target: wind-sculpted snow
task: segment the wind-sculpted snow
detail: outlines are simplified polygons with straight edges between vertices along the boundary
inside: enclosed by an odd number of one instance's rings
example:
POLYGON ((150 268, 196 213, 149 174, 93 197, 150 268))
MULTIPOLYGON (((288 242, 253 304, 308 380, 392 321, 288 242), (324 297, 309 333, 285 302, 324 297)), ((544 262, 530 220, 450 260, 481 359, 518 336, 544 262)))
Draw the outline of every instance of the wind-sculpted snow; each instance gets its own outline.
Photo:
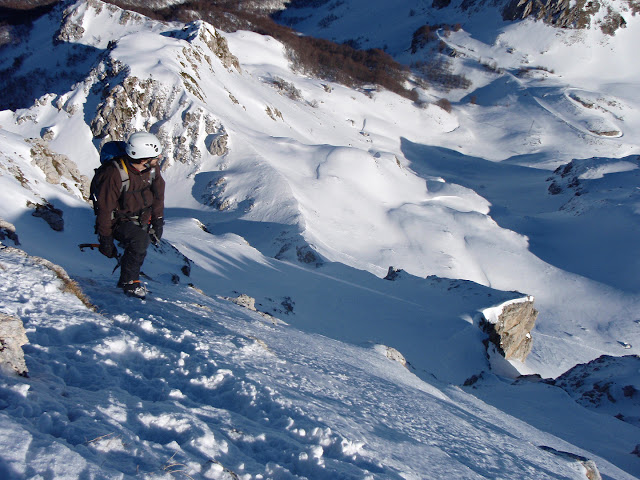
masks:
MULTIPOLYGON (((47 472, 58 478, 84 477, 89 478, 169 478, 182 475, 194 478, 367 478, 448 477, 475 479, 507 475, 511 478, 584 478, 578 465, 538 449, 531 441, 558 444, 551 435, 527 428, 517 434, 504 434, 514 420, 504 415, 500 428, 484 419, 490 412, 469 397, 436 382, 423 383, 400 365, 370 348, 352 347, 320 336, 305 334, 290 326, 277 326, 234 305, 207 296, 191 288, 158 281, 149 282, 153 292, 147 302, 115 296, 108 277, 83 278, 85 289, 101 313, 93 313, 70 294, 61 292, 59 280, 25 258, 0 251, 3 310, 22 317, 31 341, 26 349, 30 378, 1 377, 2 407, 0 439, 3 449, 1 468, 5 478, 33 478, 47 472)), ((616 478, 631 478, 613 469, 616 478)))

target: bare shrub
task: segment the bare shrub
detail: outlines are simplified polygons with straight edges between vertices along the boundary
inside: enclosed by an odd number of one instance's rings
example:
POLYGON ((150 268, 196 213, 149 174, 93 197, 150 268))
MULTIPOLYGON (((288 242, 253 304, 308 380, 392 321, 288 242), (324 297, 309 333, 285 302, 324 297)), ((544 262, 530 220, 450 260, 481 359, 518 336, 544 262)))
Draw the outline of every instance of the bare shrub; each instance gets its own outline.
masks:
MULTIPOLYGON (((425 47, 428 43, 437 41, 438 39, 437 31, 441 28, 445 37, 450 35, 452 31, 456 32, 461 29, 461 25, 459 23, 454 25, 446 24, 424 25, 419 28, 413 33, 411 47, 411 53, 414 54, 419 50, 425 47)), ((442 50, 442 46, 438 47, 442 50)))
POLYGON ((288 97, 294 100, 298 101, 302 99, 302 94, 300 90, 292 83, 288 82, 283 79, 279 77, 273 77, 267 81, 288 97))
POLYGON ((420 76, 424 83, 439 87, 445 90, 458 89, 464 89, 468 88, 473 84, 470 80, 462 75, 456 74, 451 71, 451 62, 446 58, 441 56, 428 62, 415 62, 412 66, 416 74, 420 76))
POLYGON ((414 54, 420 49, 425 47, 429 42, 437 40, 437 36, 436 33, 437 27, 432 27, 428 25, 424 25, 419 28, 413 33, 411 47, 411 53, 414 54))
POLYGON ((451 113, 452 109, 452 106, 449 100, 445 98, 442 98, 435 102, 435 106, 436 105, 441 108, 448 113, 451 113))
POLYGON ((334 14, 330 14, 322 19, 318 24, 321 28, 328 28, 334 21, 339 19, 339 17, 334 14))
POLYGON ((379 49, 358 50, 348 45, 335 43, 327 40, 296 36, 293 40, 287 43, 288 50, 296 68, 319 77, 341 83, 347 86, 356 88, 371 83, 381 86, 393 92, 414 100, 416 94, 403 86, 408 74, 408 69, 393 60, 391 56, 379 49))

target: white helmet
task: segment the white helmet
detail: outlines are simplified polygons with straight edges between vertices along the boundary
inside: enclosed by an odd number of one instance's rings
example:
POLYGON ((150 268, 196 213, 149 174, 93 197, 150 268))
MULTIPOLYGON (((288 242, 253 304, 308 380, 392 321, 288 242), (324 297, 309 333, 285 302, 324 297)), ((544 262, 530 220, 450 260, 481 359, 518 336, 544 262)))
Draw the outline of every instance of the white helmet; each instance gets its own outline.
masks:
POLYGON ((150 133, 144 132, 136 132, 131 135, 128 140, 125 148, 127 155, 133 159, 138 159, 153 158, 159 156, 162 152, 162 145, 156 136, 150 133))

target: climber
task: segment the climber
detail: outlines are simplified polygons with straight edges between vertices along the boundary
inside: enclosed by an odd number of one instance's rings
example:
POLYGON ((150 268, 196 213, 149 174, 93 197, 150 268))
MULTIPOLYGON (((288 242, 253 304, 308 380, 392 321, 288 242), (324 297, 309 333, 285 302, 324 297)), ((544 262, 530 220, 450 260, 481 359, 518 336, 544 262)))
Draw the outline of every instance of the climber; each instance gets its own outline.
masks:
POLYGON ((165 181, 160 174, 158 164, 162 154, 162 145, 155 135, 145 132, 132 133, 126 144, 124 153, 111 159, 98 168, 91 185, 91 197, 96 215, 96 231, 100 242, 99 251, 109 258, 117 257, 118 253, 114 240, 117 240, 124 249, 120 262, 121 269, 118 287, 123 289, 125 294, 142 299, 146 297, 147 290, 140 280, 140 271, 150 243, 158 244, 163 234, 163 226, 165 181))

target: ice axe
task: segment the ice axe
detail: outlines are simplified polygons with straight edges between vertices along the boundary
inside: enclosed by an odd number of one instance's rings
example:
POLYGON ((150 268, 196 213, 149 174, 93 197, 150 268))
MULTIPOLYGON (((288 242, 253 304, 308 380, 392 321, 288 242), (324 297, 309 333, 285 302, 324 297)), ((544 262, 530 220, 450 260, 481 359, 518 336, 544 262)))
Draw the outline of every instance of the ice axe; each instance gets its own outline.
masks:
MULTIPOLYGON (((78 245, 78 246, 82 252, 84 252, 86 248, 90 248, 92 250, 98 248, 99 248, 100 244, 98 243, 83 243, 78 245)), ((116 254, 115 256, 117 263, 112 272, 112 275, 121 265, 121 259, 122 255, 116 250, 116 254)))

